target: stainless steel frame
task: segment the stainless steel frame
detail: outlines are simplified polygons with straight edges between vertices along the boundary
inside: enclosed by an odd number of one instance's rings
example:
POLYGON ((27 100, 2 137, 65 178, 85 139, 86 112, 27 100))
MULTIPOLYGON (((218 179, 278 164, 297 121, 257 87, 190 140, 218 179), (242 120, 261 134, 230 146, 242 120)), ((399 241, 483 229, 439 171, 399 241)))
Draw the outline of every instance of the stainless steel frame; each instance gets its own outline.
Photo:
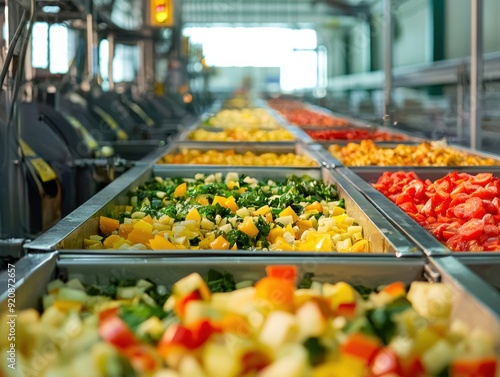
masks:
MULTIPOLYGON (((364 227, 365 236, 370 242, 372 253, 389 253, 387 257, 402 256, 420 256, 421 254, 416 246, 397 231, 395 227, 380 214, 361 193, 351 186, 347 180, 335 171, 322 168, 285 168, 277 169, 262 167, 247 167, 239 169, 220 166, 201 169, 197 166, 179 165, 156 165, 152 166, 138 166, 130 170, 56 225, 50 230, 31 243, 27 247, 29 251, 45 252, 58 249, 64 253, 109 254, 117 255, 132 253, 125 251, 102 250, 96 251, 83 250, 83 239, 93 234, 98 234, 98 217, 122 210, 121 206, 128 203, 127 191, 143 183, 153 176, 170 177, 191 177, 200 172, 207 173, 221 172, 225 173, 234 171, 260 179, 285 179, 289 174, 302 175, 306 174, 317 179, 322 179, 329 183, 335 183, 338 188, 340 197, 345 199, 348 214, 357 219, 358 223, 364 227)), ((221 253, 226 256, 235 255, 247 255, 265 257, 269 257, 276 254, 283 255, 301 255, 305 257, 313 257, 319 254, 344 255, 336 253, 290 252, 272 252, 240 250, 236 251, 206 251, 203 255, 210 255, 221 253)), ((160 254, 173 255, 177 254, 188 255, 198 255, 199 251, 189 252, 180 250, 175 252, 169 251, 162 251, 133 252, 142 255, 160 254)))

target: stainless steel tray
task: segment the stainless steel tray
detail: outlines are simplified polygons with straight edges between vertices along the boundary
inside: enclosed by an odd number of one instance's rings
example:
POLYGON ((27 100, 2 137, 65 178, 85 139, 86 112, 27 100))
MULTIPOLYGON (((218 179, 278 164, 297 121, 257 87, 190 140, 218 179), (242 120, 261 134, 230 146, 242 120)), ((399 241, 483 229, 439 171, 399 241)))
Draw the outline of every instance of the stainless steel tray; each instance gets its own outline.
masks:
MULTIPOLYGON (((129 257, 105 257, 60 255, 56 252, 45 254, 30 254, 16 264, 16 311, 28 308, 41 308, 41 297, 46 293, 46 284, 56 278, 69 279, 78 278, 85 284, 106 284, 112 278, 147 278, 167 286, 193 272, 204 274, 211 268, 232 273, 237 281, 246 280, 257 280, 265 275, 265 266, 271 264, 292 264, 297 266, 301 275, 307 272, 313 273, 317 280, 327 282, 345 281, 351 284, 375 287, 395 281, 401 281, 408 285, 414 281, 440 281, 450 287, 453 295, 452 320, 460 319, 472 328, 479 328, 493 335, 496 340, 497 354, 500 358, 500 294, 452 257, 432 259, 427 263, 422 259, 408 259, 388 260, 383 258, 366 256, 356 259, 334 258, 325 258, 319 263, 304 262, 301 258, 287 257, 273 257, 264 261, 243 257, 185 258, 157 256, 153 258, 129 257)), ((0 297, 0 311, 7 310, 7 290, 3 288, 0 297)), ((0 273, 0 287, 7 287, 8 277, 6 273, 0 273)))
POLYGON ((492 258, 487 255, 482 255, 474 257, 469 257, 462 253, 456 253, 454 257, 489 284, 493 287, 500 292, 500 258, 492 258))
MULTIPOLYGON (((496 155, 491 153, 475 150, 452 144, 449 144, 448 147, 477 157, 488 158, 494 159, 497 165, 490 165, 493 166, 500 166, 500 155, 496 155)), ((346 165, 341 162, 333 156, 331 157, 336 160, 341 164, 350 168, 356 168, 363 167, 369 169, 390 168, 395 166, 380 166, 376 165, 362 166, 358 166, 346 165)), ((395 148, 399 144, 415 144, 413 143, 396 143, 378 142, 374 142, 378 147, 387 148, 395 148)), ((474 168, 477 166, 423 166, 421 167, 436 168, 447 168, 451 169, 458 168, 474 168)), ((319 143, 326 149, 328 154, 330 154, 328 151, 328 147, 333 144, 338 144, 342 145, 342 143, 333 142, 335 143, 327 142, 329 143, 319 143)), ((409 166, 409 165, 403 167, 408 168, 415 168, 419 166, 409 166)), ((360 142, 353 142, 358 144, 360 142)))
POLYGON ((146 156, 153 151, 164 146, 165 142, 162 140, 131 140, 127 141, 103 142, 102 141, 101 146, 108 146, 112 148, 115 156, 118 156, 127 160, 139 160, 146 156))
POLYGON ((500 258, 500 252, 473 252, 458 253, 454 252, 441 243, 396 205, 370 184, 376 182, 384 171, 415 171, 421 179, 429 179, 434 180, 442 177, 455 170, 461 172, 465 172, 475 174, 482 172, 492 172, 495 176, 500 177, 500 167, 475 167, 471 168, 467 167, 448 168, 428 167, 378 167, 378 169, 373 169, 370 167, 342 168, 336 170, 354 186, 367 197, 372 204, 392 223, 404 234, 415 242, 427 255, 434 256, 453 253, 459 255, 464 258, 485 257, 494 258, 500 258))
MULTIPOLYGON (((242 143, 255 143, 261 144, 263 143, 268 144, 268 143, 272 144, 276 143, 285 144, 293 144, 296 140, 275 141, 267 142, 233 141, 198 141, 190 139, 191 133, 199 127, 193 127, 184 130, 171 139, 171 142, 177 142, 182 141, 208 143, 220 145, 222 143, 229 145, 233 145, 236 146, 242 143)), ((295 134, 290 128, 286 128, 289 132, 293 134, 295 139, 297 137, 296 134, 298 131, 295 134)), ((304 136, 304 138, 308 135, 304 136)))
MULTIPOLYGON (((29 251, 46 251, 60 249, 63 253, 111 254, 115 255, 132 253, 127 251, 101 250, 95 251, 83 250, 83 239, 93 234, 98 234, 98 216, 103 215, 108 215, 114 211, 121 211, 120 207, 128 203, 127 191, 143 183, 153 176, 170 177, 192 177, 198 173, 230 172, 234 171, 251 176, 258 179, 283 179, 292 174, 299 175, 307 174, 313 178, 322 179, 329 183, 335 183, 338 188, 340 197, 344 198, 348 214, 357 219, 358 223, 363 226, 365 237, 370 243, 370 250, 374 253, 385 253, 388 257, 399 256, 420 256, 421 254, 416 246, 396 230, 396 228, 379 213, 360 192, 353 188, 345 178, 334 171, 322 168, 306 168, 302 169, 288 168, 275 169, 262 167, 248 167, 237 169, 230 167, 213 167, 201 169, 197 166, 181 165, 157 165, 146 167, 136 167, 113 183, 37 239, 28 245, 29 251)), ((283 255, 301 255, 305 257, 313 257, 320 253, 306 252, 274 252, 239 250, 237 251, 218 251, 225 255, 246 255, 268 257, 276 254, 283 255)), ((201 251, 187 252, 180 250, 175 252, 169 251, 147 251, 134 253, 147 255, 162 253, 170 255, 178 254, 189 255, 197 255, 201 251)), ((204 255, 214 255, 217 251, 205 252, 204 255)), ((337 253, 326 253, 330 255, 345 255, 337 253)))
MULTIPOLYGON (((374 141, 378 145, 382 145, 389 147, 394 147, 395 145, 402 144, 410 145, 417 144, 424 141, 424 139, 413 136, 400 132, 393 131, 387 128, 382 127, 374 128, 370 128, 373 132, 378 131, 385 132, 390 135, 395 136, 403 136, 407 139, 403 140, 374 141)), ((334 139, 322 140, 314 139, 311 135, 307 134, 314 142, 322 145, 326 148, 333 144, 344 145, 351 143, 358 143, 363 139, 354 139, 350 140, 344 139, 334 139)), ((349 127, 340 129, 329 127, 317 127, 315 128, 309 128, 303 131, 346 131, 354 129, 363 129, 358 127, 349 127)))
MULTIPOLYGON (((185 142, 172 143, 151 153, 136 163, 141 164, 155 164, 172 166, 179 165, 194 165, 200 168, 204 168, 216 166, 229 166, 226 164, 214 164, 210 165, 202 164, 166 164, 159 162, 163 157, 169 154, 175 154, 180 153, 182 149, 186 149, 199 150, 203 152, 210 150, 215 150, 220 152, 232 149, 238 154, 242 154, 246 152, 252 152, 257 155, 272 152, 279 154, 293 153, 299 155, 305 155, 315 161, 319 167, 318 157, 308 149, 306 144, 298 143, 292 143, 288 144, 280 143, 239 143, 234 147, 225 143, 208 143, 192 141, 183 141, 185 142)), ((234 167, 245 167, 241 165, 230 165, 234 167)), ((280 168, 283 166, 269 166, 268 167, 280 168)))

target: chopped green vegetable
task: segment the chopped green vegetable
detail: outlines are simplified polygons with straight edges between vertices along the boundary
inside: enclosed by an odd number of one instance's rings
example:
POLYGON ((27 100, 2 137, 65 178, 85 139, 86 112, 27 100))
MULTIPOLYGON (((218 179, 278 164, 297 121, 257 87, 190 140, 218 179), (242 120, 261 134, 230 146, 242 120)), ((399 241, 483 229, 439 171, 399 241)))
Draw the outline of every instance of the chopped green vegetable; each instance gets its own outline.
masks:
POLYGON ((315 337, 309 337, 303 344, 306 349, 308 354, 308 358, 311 365, 317 365, 323 363, 325 360, 327 348, 321 344, 319 338, 315 337))
POLYGON ((219 292, 229 292, 235 290, 236 286, 235 281, 233 275, 227 272, 221 273, 215 270, 210 269, 207 274, 205 280, 209 288, 212 293, 219 292))

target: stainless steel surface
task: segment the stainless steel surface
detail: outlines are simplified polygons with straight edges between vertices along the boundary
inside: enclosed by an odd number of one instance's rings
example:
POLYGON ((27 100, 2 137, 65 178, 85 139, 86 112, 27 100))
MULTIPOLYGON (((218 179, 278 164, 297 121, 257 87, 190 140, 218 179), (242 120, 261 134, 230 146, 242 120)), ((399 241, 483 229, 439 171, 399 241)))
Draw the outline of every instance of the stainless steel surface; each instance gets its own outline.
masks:
POLYGON ((434 180, 442 177, 452 171, 466 172, 475 174, 481 172, 492 172, 495 176, 500 177, 500 168, 492 169, 492 167, 462 168, 432 168, 422 167, 418 168, 398 167, 378 167, 378 169, 370 169, 370 167, 362 167, 360 168, 340 168, 336 170, 349 181, 354 186, 367 197, 372 204, 393 224, 405 235, 421 248, 427 255, 434 256, 453 253, 459 255, 464 258, 474 258, 479 256, 493 258, 500 258, 500 252, 473 252, 455 253, 435 238, 402 210, 394 203, 373 187, 369 183, 375 183, 384 171, 415 171, 421 179, 429 179, 434 180))
POLYGON ((114 72, 113 65, 115 49, 115 36, 113 32, 109 32, 107 35, 108 45, 108 57, 107 74, 108 90, 112 92, 115 88, 114 77, 114 72))
POLYGON ((498 342, 500 339, 500 292, 493 289, 478 276, 473 273, 466 267, 453 257, 445 257, 441 258, 431 258, 430 263, 435 266, 441 274, 441 281, 452 288, 454 304, 452 310, 452 318, 461 320, 466 323, 470 323, 475 327, 485 330, 497 340, 496 349, 496 355, 500 360, 500 345, 498 342))
POLYGON ((26 245, 27 250, 47 251, 54 250, 58 248, 81 248, 83 244, 81 242, 84 236, 95 233, 97 229, 98 215, 107 214, 125 204, 125 198, 118 194, 125 192, 150 178, 152 172, 145 166, 138 166, 129 170, 118 178, 81 206, 67 216, 49 230, 37 238, 32 242, 26 245))
POLYGON ((15 281, 10 280, 7 271, 0 272, 0 313, 7 313, 7 307, 8 289, 14 284, 16 290, 15 295, 15 307, 16 311, 33 307, 37 308, 40 307, 41 299, 46 292, 46 284, 55 278, 54 271, 57 260, 57 253, 53 253, 37 254, 27 255, 14 264, 15 268, 15 281))
POLYGON ((139 160, 143 158, 151 153, 155 151, 159 148, 165 146, 165 142, 162 140, 130 140, 126 141, 101 142, 101 146, 108 146, 112 148, 114 152, 114 155, 129 160, 139 160))
MULTIPOLYGON (((237 281, 246 280, 257 280, 265 275, 265 266, 272 264, 292 264, 297 266, 301 275, 307 272, 314 274, 314 278, 323 282, 345 281, 354 285, 362 285, 374 288, 395 281, 401 281, 408 285, 414 281, 424 281, 425 259, 407 259, 389 260, 382 258, 365 256, 356 259, 348 258, 325 258, 319 261, 288 257, 274 257, 262 262, 252 258, 237 257, 199 258, 168 258, 161 256, 152 258, 130 257, 118 257, 68 256, 62 255, 58 259, 56 253, 39 255, 29 255, 16 264, 16 276, 23 276, 16 284, 16 311, 31 308, 41 308, 41 300, 49 281, 56 278, 69 279, 78 278, 85 284, 107 284, 111 278, 147 278, 167 286, 190 273, 197 272, 203 275, 211 268, 231 272, 237 281)), ((429 261, 440 272, 442 282, 451 288, 453 298, 451 320, 460 319, 473 329, 479 328, 493 335, 498 351, 500 346, 499 295, 452 257, 443 257, 429 261)), ((3 312, 6 308, 6 291, 0 295, 0 308, 3 312)), ((7 274, 3 272, 0 276, 1 287, 7 286, 7 274)))
POLYGON ((484 63, 483 58, 483 0, 471 0, 471 52, 470 81, 470 146, 474 149, 481 149, 482 145, 482 137, 481 133, 482 123, 481 104, 484 63))
MULTIPOLYGON (((234 147, 225 143, 217 143, 213 144, 190 141, 173 143, 166 146, 155 151, 139 161, 139 163, 150 164, 163 164, 158 162, 165 156, 180 153, 182 149, 199 150, 203 152, 210 150, 222 151, 233 150, 238 154, 242 154, 246 152, 252 152, 256 154, 260 154, 273 152, 277 154, 282 154, 293 153, 299 155, 305 155, 316 161, 319 167, 319 162, 316 155, 310 152, 305 144, 301 144, 265 143, 239 143, 234 147)), ((221 163, 208 165, 198 164, 192 164, 200 167, 207 167, 219 165, 223 166, 228 164, 221 163)), ((190 165, 188 164, 164 164, 166 165, 190 165)), ((268 166, 280 168, 283 166, 268 166)), ((242 166, 230 165, 237 167, 244 167, 242 166)))
POLYGON ((18 259, 25 255, 25 251, 23 246, 26 240, 21 238, 12 238, 8 239, 0 239, 0 258, 11 258, 18 259))
POLYGON ((334 157, 319 143, 312 143, 308 145, 308 149, 317 156, 321 163, 321 165, 327 168, 333 168, 338 167, 343 165, 339 160, 334 157))
MULTIPOLYGON (((365 238, 370 241, 370 252, 375 253, 389 253, 387 257, 392 257, 392 252, 399 256, 420 256, 421 254, 412 242, 399 233, 393 225, 379 214, 375 208, 356 189, 352 188, 347 180, 332 170, 316 168, 286 168, 276 169, 264 167, 248 167, 237 169, 233 167, 219 166, 201 169, 195 165, 157 165, 146 167, 135 167, 126 173, 71 214, 50 230, 28 245, 30 251, 46 251, 58 249, 67 252, 87 253, 83 248, 83 239, 93 234, 98 234, 98 216, 123 211, 123 205, 128 203, 127 191, 143 183, 153 176, 170 177, 192 177, 199 172, 208 173, 220 172, 225 173, 234 171, 260 179, 271 179, 276 180, 283 179, 291 174, 300 175, 306 174, 316 179, 323 179, 328 183, 335 183, 338 188, 340 197, 345 199, 348 214, 356 219, 364 229, 365 238)), ((284 252, 244 251, 239 250, 234 252, 230 251, 219 251, 226 255, 236 254, 241 255, 264 256, 268 257, 276 253, 283 255, 288 254, 284 252)), ((118 255, 121 253, 128 254, 132 252, 124 251, 102 250, 102 253, 118 255)), ((305 252, 290 252, 291 255, 313 256, 317 253, 305 252)), ((182 251, 157 251, 154 253, 182 254, 182 251)), ((148 255, 152 252, 137 252, 133 253, 148 255)), ((327 253, 331 255, 343 255, 336 253, 327 253)), ((209 251, 213 254, 217 251, 209 251)))
POLYGON ((462 253, 457 253, 453 256, 462 263, 473 272, 486 282, 495 288, 500 292, 500 258, 492 258, 488 255, 483 254, 473 257, 468 256, 462 253))
POLYGON ((394 35, 393 17, 392 0, 384 0, 384 48, 385 46, 384 55, 384 107, 383 122, 386 127, 391 125, 392 97, 393 73, 393 33, 394 35))

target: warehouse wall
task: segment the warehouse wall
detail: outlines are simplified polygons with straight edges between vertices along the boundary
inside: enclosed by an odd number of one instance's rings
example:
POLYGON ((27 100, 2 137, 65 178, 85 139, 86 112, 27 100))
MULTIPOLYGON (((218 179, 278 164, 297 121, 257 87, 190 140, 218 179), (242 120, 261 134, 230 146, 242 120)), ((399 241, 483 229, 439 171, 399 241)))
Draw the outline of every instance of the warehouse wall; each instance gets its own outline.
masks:
MULTIPOLYGON (((470 0, 446 0, 446 58, 458 58, 470 55, 470 24, 470 0)), ((484 41, 484 52, 491 52, 500 51, 500 22, 500 2, 497 0, 484 0, 484 21, 483 25, 484 41)))
POLYGON ((269 86, 275 83, 279 85, 280 70, 279 67, 217 67, 215 71, 215 75, 209 77, 209 90, 215 92, 233 90, 240 87, 245 77, 250 77, 253 85, 253 89, 257 91, 265 91, 269 89, 269 86))
MULTIPOLYGON (((394 11, 397 25, 396 30, 397 37, 394 46, 394 66, 400 66, 415 65, 433 62, 432 50, 433 46, 433 39, 432 0, 408 0, 401 3, 394 11)), ((330 32, 333 48, 329 48, 329 59, 330 77, 335 77, 347 73, 342 67, 346 64, 344 40, 350 41, 349 69, 348 74, 366 72, 370 70, 365 64, 366 58, 370 56, 370 44, 360 42, 366 40, 367 29, 357 24, 348 30, 340 32, 336 30, 330 32), (348 38, 343 38, 344 32, 348 38)), ((444 40, 445 49, 444 54, 445 59, 465 57, 470 55, 470 0, 444 0, 445 9, 444 26, 445 31, 444 40)), ((484 0, 484 53, 500 51, 500 0, 484 0)), ((380 6, 375 9, 372 19, 371 39, 371 70, 382 70, 384 61, 383 21, 382 10, 380 6)))

